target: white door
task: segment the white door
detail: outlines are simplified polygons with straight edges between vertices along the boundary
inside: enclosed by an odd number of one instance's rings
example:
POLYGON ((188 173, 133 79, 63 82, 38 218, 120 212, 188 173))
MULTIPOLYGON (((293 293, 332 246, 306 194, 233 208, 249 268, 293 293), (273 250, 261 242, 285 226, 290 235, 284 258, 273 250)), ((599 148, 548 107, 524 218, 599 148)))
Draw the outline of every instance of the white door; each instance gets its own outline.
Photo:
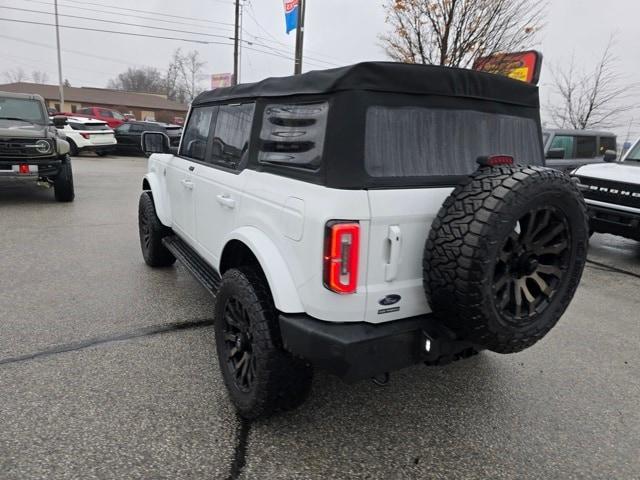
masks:
POLYGON ((452 188, 421 188, 411 189, 372 190, 368 192, 371 212, 367 272, 367 298, 366 321, 376 323, 428 313, 429 309, 423 287, 422 261, 425 243, 432 223, 440 208, 452 188))
POLYGON ((214 266, 218 265, 222 251, 225 236, 234 229, 238 211, 242 201, 242 194, 246 178, 242 173, 248 159, 249 143, 255 105, 254 103, 219 105, 214 120, 215 124, 212 128, 212 138, 209 144, 206 165, 198 165, 194 171, 195 191, 195 211, 197 228, 196 237, 204 257, 214 266))
POLYGON ((192 171, 195 167, 195 162, 180 157, 174 156, 168 163, 166 167, 166 179, 171 208, 173 224, 173 228, 181 237, 193 244, 195 239, 194 186, 193 175, 192 171))
POLYGON ((207 106, 193 108, 190 112, 181 143, 179 155, 173 157, 167 166, 167 183, 173 220, 173 228, 183 238, 195 246, 196 242, 195 219, 195 191, 194 172, 197 166, 207 158, 207 150, 214 114, 217 107, 207 106))

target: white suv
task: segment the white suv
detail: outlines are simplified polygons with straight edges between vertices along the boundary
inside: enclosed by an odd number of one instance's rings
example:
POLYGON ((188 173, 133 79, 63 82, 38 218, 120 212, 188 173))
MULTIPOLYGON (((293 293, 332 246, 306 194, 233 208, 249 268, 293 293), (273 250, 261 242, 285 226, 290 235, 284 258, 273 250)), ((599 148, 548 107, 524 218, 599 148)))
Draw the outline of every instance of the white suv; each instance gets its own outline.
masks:
POLYGON ((309 392, 313 367, 326 369, 350 381, 379 375, 417 363, 443 364, 486 349, 509 354, 531 346, 553 327, 571 300, 580 279, 586 255, 588 231, 584 201, 573 181, 560 172, 544 168, 537 88, 517 81, 471 70, 387 63, 363 64, 206 92, 193 101, 179 149, 173 149, 163 133, 145 132, 141 143, 150 157, 139 207, 142 256, 151 267, 169 266, 178 258, 215 296, 215 333, 221 370, 232 401, 242 416, 253 418, 298 405, 309 392), (514 159, 530 167, 513 166, 514 159))
POLYGON ((82 152, 95 152, 97 155, 102 156, 114 152, 117 144, 114 132, 106 122, 90 118, 80 117, 67 117, 67 123, 58 129, 64 134, 70 145, 71 155, 76 156, 82 152))

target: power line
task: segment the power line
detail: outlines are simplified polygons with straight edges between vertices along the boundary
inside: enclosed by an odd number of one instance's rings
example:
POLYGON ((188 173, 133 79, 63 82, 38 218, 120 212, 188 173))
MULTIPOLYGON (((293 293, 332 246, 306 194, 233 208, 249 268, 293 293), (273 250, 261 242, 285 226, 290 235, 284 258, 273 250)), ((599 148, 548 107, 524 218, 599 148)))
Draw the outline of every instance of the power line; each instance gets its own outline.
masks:
MULTIPOLYGON (((122 7, 114 7, 107 5, 99 3, 95 3, 82 1, 70 0, 64 0, 71 3, 78 4, 82 6, 87 5, 96 6, 106 8, 115 9, 119 11, 126 11, 156 15, 169 15, 174 18, 208 23, 228 25, 233 26, 233 23, 223 22, 218 22, 210 20, 199 18, 182 16, 171 14, 164 12, 159 13, 154 11, 134 9, 122 7)), ((234 3, 220 0, 216 0, 222 3, 228 4, 232 5, 234 3)))
MULTIPOLYGON (((224 25, 223 27, 217 26, 214 27, 185 22, 181 22, 174 20, 169 20, 145 16, 131 14, 127 14, 127 18, 134 18, 159 22, 168 23, 174 25, 181 25, 199 28, 214 28, 217 30, 222 30, 231 31, 233 30, 229 24, 222 22, 210 22, 216 25, 224 25)), ((82 10, 121 17, 121 13, 104 10, 85 7, 82 7, 82 10)), ((22 0, 28 2, 51 6, 54 3, 38 0, 22 0)), ((80 8, 79 6, 71 5, 59 4, 59 7, 74 9, 80 8)), ((66 0, 69 1, 73 0, 66 0)))
MULTIPOLYGON (((133 27, 167 31, 177 33, 182 33, 190 35, 200 35, 213 38, 221 38, 227 40, 233 40, 233 37, 206 33, 152 26, 144 25, 140 24, 85 17, 77 15, 63 14, 59 14, 59 16, 87 21, 91 21, 133 27)), ((239 39, 240 43, 245 43, 249 45, 256 45, 282 53, 288 54, 288 52, 260 42, 239 39)), ((15 7, 0 6, 0 8, 37 14, 54 15, 54 13, 40 10, 34 10, 15 7)), ((338 66, 337 64, 328 61, 313 57, 307 57, 307 59, 317 66, 323 66, 318 64, 325 64, 333 66, 338 66)), ((77 28, 70 26, 66 26, 63 28, 77 28)))
MULTIPOLYGON (((221 38, 231 40, 234 38, 228 36, 204 33, 160 27, 125 22, 115 21, 104 19, 90 18, 76 15, 64 14, 58 14, 59 16, 64 17, 89 21, 98 22, 143 28, 167 31, 177 33, 181 33, 197 35, 201 35, 214 38, 221 38)), ((0 6, 0 8, 37 14, 54 15, 55 13, 38 10, 33 10, 15 7, 0 6)))
MULTIPOLYGON (((233 46, 233 43, 229 43, 214 41, 183 38, 163 36, 110 30, 64 25, 60 25, 60 28, 64 28, 77 30, 88 31, 121 35, 169 40, 174 40, 206 45, 216 45, 233 46)), ((14 19, 0 18, 1 21, 37 25, 54 27, 56 25, 49 23, 14 19)), ((289 60, 293 60, 294 57, 282 55, 272 51, 266 51, 250 47, 242 47, 248 50, 289 60)))

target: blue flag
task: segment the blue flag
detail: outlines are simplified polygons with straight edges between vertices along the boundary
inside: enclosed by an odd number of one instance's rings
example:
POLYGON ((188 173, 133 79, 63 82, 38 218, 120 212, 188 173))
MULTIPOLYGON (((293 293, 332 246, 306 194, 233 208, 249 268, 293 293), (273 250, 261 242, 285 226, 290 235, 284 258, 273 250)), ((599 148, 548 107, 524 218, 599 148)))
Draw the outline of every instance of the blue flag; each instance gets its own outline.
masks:
POLYGON ((299 7, 299 0, 284 0, 285 11, 286 29, 286 33, 289 34, 293 30, 294 30, 298 27, 299 7))

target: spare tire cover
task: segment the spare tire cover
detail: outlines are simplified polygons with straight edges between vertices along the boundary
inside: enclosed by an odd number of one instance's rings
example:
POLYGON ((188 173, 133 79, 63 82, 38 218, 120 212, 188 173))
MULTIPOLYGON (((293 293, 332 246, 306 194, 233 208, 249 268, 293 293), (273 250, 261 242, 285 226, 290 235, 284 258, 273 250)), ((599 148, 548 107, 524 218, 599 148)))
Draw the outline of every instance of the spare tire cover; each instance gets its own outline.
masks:
POLYGON ((531 346, 550 331, 567 308, 581 279, 588 247, 588 219, 584 200, 576 185, 567 175, 555 170, 539 167, 502 166, 481 168, 458 185, 444 203, 432 225, 424 250, 423 269, 425 293, 435 315, 460 338, 470 341, 479 347, 502 353, 517 352, 531 346))

